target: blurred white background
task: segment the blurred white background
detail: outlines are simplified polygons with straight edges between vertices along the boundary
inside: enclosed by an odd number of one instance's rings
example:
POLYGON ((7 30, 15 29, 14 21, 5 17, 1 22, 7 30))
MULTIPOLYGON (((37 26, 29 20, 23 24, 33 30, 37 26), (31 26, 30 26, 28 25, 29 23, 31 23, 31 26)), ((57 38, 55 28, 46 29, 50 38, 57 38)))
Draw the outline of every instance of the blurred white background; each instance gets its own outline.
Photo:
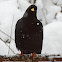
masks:
POLYGON ((55 54, 55 55, 59 54, 62 55, 62 0, 0 0, 0 55, 4 55, 11 56, 16 55, 16 54, 21 52, 22 51, 18 51, 15 45, 15 37, 14 39, 15 35, 15 26, 17 21, 21 18, 22 18, 24 13, 28 7, 32 4, 36 5, 37 7, 37 17, 39 21, 40 19, 41 23, 42 21, 44 34, 43 38, 44 36, 43 41, 43 47, 41 53, 41 54, 48 55, 55 54))

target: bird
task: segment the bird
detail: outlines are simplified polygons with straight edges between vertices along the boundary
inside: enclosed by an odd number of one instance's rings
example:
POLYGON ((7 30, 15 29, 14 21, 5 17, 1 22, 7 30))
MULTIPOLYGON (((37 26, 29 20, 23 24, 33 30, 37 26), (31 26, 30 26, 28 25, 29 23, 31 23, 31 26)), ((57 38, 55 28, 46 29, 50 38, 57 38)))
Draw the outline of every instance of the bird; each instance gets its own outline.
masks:
POLYGON ((37 7, 34 5, 30 5, 25 12, 22 18, 17 21, 15 28, 15 38, 16 48, 21 51, 21 54, 20 55, 24 54, 28 54, 32 53, 33 54, 32 57, 33 55, 33 59, 34 61, 34 56, 38 57, 35 55, 37 54, 41 54, 42 47, 43 41, 43 26, 41 22, 37 19, 37 7))

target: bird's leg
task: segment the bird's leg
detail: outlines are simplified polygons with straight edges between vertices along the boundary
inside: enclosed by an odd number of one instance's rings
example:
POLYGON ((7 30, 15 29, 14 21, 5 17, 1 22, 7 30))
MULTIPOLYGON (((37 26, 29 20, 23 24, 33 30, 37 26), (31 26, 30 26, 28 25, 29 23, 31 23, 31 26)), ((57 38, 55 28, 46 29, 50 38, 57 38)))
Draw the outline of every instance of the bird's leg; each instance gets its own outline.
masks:
POLYGON ((33 60, 34 60, 36 56, 37 59, 36 53, 34 51, 32 55, 33 56, 33 60))
POLYGON ((20 52, 19 56, 23 55, 23 51, 21 51, 21 54, 20 52))

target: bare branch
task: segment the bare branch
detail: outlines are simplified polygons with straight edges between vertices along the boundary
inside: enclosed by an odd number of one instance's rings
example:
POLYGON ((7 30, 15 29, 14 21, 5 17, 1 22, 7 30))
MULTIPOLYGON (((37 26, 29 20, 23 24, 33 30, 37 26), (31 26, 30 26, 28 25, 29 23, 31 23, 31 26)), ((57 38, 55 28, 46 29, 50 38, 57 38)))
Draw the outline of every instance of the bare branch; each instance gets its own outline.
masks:
POLYGON ((0 31, 0 32, 4 34, 9 37, 13 40, 16 41, 12 38, 11 38, 12 37, 6 34, 6 33, 1 30, 0 31))
POLYGON ((15 53, 6 43, 1 37, 0 40, 4 42, 10 49, 15 55, 15 53))

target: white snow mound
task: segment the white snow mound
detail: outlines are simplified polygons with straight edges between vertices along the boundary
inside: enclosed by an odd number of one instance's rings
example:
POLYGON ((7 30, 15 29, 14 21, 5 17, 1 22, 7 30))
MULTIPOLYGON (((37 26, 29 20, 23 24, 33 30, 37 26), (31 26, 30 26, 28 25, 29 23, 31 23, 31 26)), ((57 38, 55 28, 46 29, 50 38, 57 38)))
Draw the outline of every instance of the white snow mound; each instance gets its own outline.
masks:
POLYGON ((45 26, 44 27, 44 38, 43 43, 42 54, 50 55, 53 54, 62 54, 62 22, 54 22, 49 24, 45 26))

